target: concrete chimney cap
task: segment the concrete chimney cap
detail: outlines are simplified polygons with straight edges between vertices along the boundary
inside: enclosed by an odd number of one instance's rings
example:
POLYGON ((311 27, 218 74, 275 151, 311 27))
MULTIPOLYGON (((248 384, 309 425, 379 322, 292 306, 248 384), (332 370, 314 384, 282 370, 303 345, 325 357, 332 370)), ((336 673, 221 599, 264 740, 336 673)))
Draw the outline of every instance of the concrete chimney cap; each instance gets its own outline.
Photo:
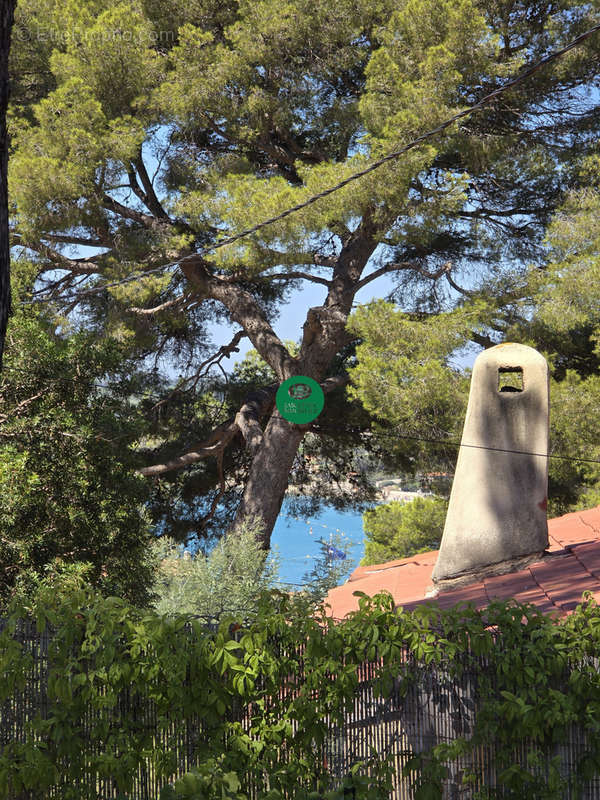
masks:
POLYGON ((511 342, 500 344, 485 350, 479 354, 474 363, 472 373, 472 386, 478 385, 484 393, 492 391, 495 393, 499 391, 503 393, 503 399, 514 398, 513 392, 524 392, 532 387, 538 388, 546 386, 548 381, 548 368, 546 360, 543 355, 530 346, 511 342), (522 384, 519 389, 501 389, 498 384, 501 377, 510 373, 514 373, 519 375, 522 384))
POLYGON ((508 569, 515 559, 541 554, 548 545, 546 510, 547 502, 547 473, 549 394, 547 361, 539 352, 529 346, 515 343, 504 343, 485 350, 476 359, 473 367, 469 399, 444 531, 438 558, 432 577, 435 583, 505 564, 508 569))
POLYGON ((499 344, 485 350, 478 355, 474 363, 474 368, 479 363, 492 363, 500 368, 511 368, 524 367, 530 365, 536 365, 545 370, 547 369, 547 362, 543 355, 530 346, 517 343, 508 342, 499 344))

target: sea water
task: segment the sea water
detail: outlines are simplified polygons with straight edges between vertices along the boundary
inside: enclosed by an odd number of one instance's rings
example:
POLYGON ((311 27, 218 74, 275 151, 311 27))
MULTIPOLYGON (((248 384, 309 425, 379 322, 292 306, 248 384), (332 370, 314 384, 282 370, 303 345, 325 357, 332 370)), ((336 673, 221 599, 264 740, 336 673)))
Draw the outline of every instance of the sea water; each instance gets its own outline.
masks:
POLYGON ((344 564, 348 565, 348 573, 357 566, 364 553, 364 536, 361 513, 350 511, 340 511, 330 507, 324 507, 315 517, 287 517, 285 501, 272 534, 271 545, 278 552, 280 563, 279 580, 284 583, 301 585, 303 576, 312 569, 315 560, 321 553, 318 539, 329 542, 331 537, 336 547, 346 550, 348 556, 344 564), (336 536, 340 537, 342 548, 335 541, 336 536))

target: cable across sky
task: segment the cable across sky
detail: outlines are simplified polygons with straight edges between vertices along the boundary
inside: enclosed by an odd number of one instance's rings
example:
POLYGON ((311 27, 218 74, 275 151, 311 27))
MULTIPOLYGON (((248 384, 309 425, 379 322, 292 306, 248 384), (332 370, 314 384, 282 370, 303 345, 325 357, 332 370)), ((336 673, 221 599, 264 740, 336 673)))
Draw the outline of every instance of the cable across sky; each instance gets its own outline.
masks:
POLYGON ((425 443, 445 445, 457 448, 464 447, 490 451, 555 459, 574 462, 580 462, 600 464, 600 459, 596 459, 551 453, 543 453, 510 449, 506 448, 497 448, 491 446, 465 443, 449 440, 397 433, 382 433, 370 431, 361 431, 354 429, 346 429, 344 433, 371 433, 379 438, 388 439, 388 440, 395 439, 407 440, 425 443))
MULTIPOLYGON (((387 440, 406 440, 424 443, 436 444, 458 448, 463 447, 522 455, 534 456, 573 462, 600 464, 600 459, 553 453, 543 453, 494 447, 483 445, 463 443, 453 440, 399 433, 386 433, 375 431, 363 431, 359 429, 345 429, 339 433, 367 433, 387 440)), ((76 378, 62 377, 48 374, 48 385, 63 382, 76 382, 76 378)), ((31 369, 17 368, 11 366, 3 371, 3 375, 13 373, 31 375, 31 369)), ((162 396, 157 394, 145 394, 144 399, 160 400, 162 396)), ((94 384, 94 388, 112 389, 109 384, 94 384)), ((317 430, 312 433, 326 432, 317 430)))
POLYGON ((17 305, 22 306, 57 301, 70 302, 161 273, 186 261, 208 256, 216 250, 232 244, 257 232, 313 204, 372 172, 385 164, 394 160, 431 138, 441 133, 459 120, 467 117, 488 105, 495 99, 510 89, 525 81, 542 68, 562 57, 600 31, 600 23, 574 39, 564 47, 552 52, 524 70, 506 83, 486 95, 476 103, 450 117, 439 125, 415 138, 402 147, 389 153, 373 162, 365 168, 354 173, 343 180, 270 218, 264 220, 248 228, 210 245, 195 253, 144 272, 133 272, 120 280, 72 293, 60 298, 38 298, 20 301, 17 305))

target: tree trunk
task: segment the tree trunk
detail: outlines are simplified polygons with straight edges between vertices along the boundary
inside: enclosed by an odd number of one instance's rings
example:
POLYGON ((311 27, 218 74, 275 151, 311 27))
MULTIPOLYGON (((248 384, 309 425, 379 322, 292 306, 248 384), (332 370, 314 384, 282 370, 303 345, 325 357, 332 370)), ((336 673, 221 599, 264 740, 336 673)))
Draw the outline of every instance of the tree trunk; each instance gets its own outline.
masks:
MULTIPOLYGON (((276 338, 270 326, 262 325, 263 346, 259 335, 248 334, 260 353, 282 379, 290 377, 297 368, 297 374, 306 375, 321 383, 335 355, 348 340, 346 327, 358 281, 377 244, 372 232, 370 221, 363 220, 362 226, 349 237, 336 264, 325 304, 309 309, 303 328, 303 339, 297 359, 288 359, 283 363, 271 340, 276 338)), ((309 426, 293 424, 283 419, 275 408, 251 465, 242 500, 231 529, 238 529, 249 519, 257 521, 261 529, 260 541, 265 550, 270 549, 270 540, 289 482, 289 475, 299 446, 309 426)), ((248 331, 250 327, 248 320, 254 312, 247 300, 245 308, 241 306, 238 292, 236 308, 229 299, 230 312, 234 308, 239 323, 248 331)), ((221 295, 227 303, 226 293, 221 291, 221 295)))
POLYGON ((265 550, 269 550, 271 534, 279 513, 288 485, 290 472, 299 446, 306 431, 306 426, 296 425, 282 418, 275 408, 264 432, 261 444, 253 459, 241 502, 232 527, 236 529, 246 522, 256 519, 261 528, 260 542, 265 550))
POLYGON ((1 369, 7 322, 10 311, 11 302, 10 293, 10 259, 9 236, 8 207, 8 184, 7 180, 8 158, 8 139, 6 125, 6 117, 9 95, 9 85, 8 62, 10 43, 16 0, 1 0, 0 11, 0 369, 1 369))
MULTIPOLYGON (((186 257, 179 266, 200 297, 210 297, 224 305, 233 321, 239 324, 258 352, 282 382, 295 375, 306 375, 321 383, 339 349, 349 341, 346 326, 362 272, 378 245, 370 214, 365 213, 362 223, 346 240, 335 265, 324 305, 309 308, 303 328, 303 337, 298 356, 293 358, 272 327, 259 303, 251 292, 223 276, 212 275, 204 259, 198 255, 186 257)), ((283 419, 275 408, 262 437, 259 430, 256 412, 248 420, 243 413, 236 415, 236 425, 243 434, 253 458, 243 496, 230 530, 239 530, 245 522, 257 522, 261 530, 259 538, 264 549, 269 550, 271 534, 281 508, 289 480, 289 474, 301 441, 309 426, 296 425, 283 419)), ((143 475, 160 474, 171 467, 167 464, 145 469, 143 475)), ((196 452, 191 454, 194 461, 200 455, 196 452)))

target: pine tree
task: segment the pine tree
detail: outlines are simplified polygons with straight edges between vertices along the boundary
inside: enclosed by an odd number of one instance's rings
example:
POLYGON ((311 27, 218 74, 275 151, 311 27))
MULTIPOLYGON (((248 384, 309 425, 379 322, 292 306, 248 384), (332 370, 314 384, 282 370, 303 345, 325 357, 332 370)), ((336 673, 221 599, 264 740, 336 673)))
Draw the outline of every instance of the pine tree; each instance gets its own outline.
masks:
MULTIPOLYGON (((228 490, 238 491, 235 528, 258 516, 266 548, 276 519, 309 430, 281 419, 272 402, 277 383, 295 374, 311 376, 329 389, 343 387, 355 337, 346 327, 357 292, 385 274, 396 276, 395 298, 403 308, 423 315, 451 308, 475 287, 508 300, 527 262, 542 257, 544 228, 568 189, 577 182, 574 163, 596 138, 597 94, 587 91, 599 74, 593 38, 500 96, 490 105, 360 180, 217 251, 208 248, 332 186, 386 153, 399 148, 506 83, 509 77, 593 24, 595 10, 583 3, 422 0, 288 0, 129 2, 118 0, 21 0, 17 17, 22 43, 12 57, 31 78, 18 84, 12 121, 11 187, 15 209, 15 243, 35 254, 38 280, 63 314, 76 315, 94 334, 127 344, 131 356, 152 369, 170 358, 188 382, 160 406, 162 433, 147 450, 143 474, 157 479, 185 469, 179 485, 187 504, 216 512, 228 490), (204 414, 202 374, 224 354, 211 350, 206 331, 216 318, 232 326, 231 350, 246 336, 275 376, 274 385, 256 386, 230 413, 204 414), (322 304, 307 309, 297 353, 292 353, 273 328, 293 288, 313 283, 323 292, 322 304), (111 286, 133 272, 146 278, 111 286), (82 287, 99 291, 72 296, 82 287)), ((349 412, 328 394, 329 411, 310 430, 316 437, 335 441, 340 428, 353 427, 349 412)), ((345 453, 369 439, 343 432, 345 453)))

